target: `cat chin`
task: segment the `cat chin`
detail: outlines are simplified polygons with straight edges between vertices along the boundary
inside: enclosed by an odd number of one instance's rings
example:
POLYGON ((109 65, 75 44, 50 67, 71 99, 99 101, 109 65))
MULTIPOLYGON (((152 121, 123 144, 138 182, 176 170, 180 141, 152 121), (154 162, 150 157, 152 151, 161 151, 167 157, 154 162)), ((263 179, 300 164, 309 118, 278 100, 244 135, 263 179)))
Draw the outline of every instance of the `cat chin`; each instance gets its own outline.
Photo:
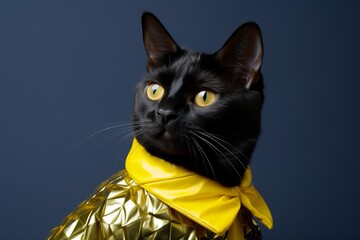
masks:
POLYGON ((179 144, 178 143, 167 140, 164 137, 164 140, 158 142, 157 146, 159 150, 167 155, 174 156, 174 157, 178 156, 182 156, 187 154, 188 153, 184 148, 184 147, 179 144))
POLYGON ((156 138, 157 139, 149 139, 146 141, 141 141, 140 139, 140 143, 152 154, 156 156, 161 158, 165 158, 165 161, 167 157, 172 157, 187 156, 188 152, 187 148, 177 141, 176 141, 172 135, 166 132, 164 132, 161 136, 156 138))
POLYGON ((175 134, 170 131, 169 131, 164 128, 165 129, 163 129, 157 133, 155 138, 157 139, 154 141, 168 141, 173 142, 171 141, 176 141, 177 137, 178 138, 175 134))

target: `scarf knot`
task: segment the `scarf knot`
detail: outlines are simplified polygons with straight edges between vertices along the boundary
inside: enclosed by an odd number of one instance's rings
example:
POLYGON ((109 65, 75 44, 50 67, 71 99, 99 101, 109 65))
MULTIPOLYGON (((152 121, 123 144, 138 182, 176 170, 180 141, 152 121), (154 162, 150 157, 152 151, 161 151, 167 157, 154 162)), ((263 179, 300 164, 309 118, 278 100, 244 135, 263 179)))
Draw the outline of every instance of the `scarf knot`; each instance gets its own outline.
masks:
POLYGON ((236 219, 242 205, 246 208, 268 228, 271 229, 273 225, 272 217, 269 209, 266 203, 260 194, 255 188, 252 183, 252 176, 250 168, 247 169, 239 186, 231 187, 226 187, 214 181, 187 170, 183 168, 172 164, 154 156, 149 153, 135 139, 126 160, 126 169, 131 177, 140 186, 171 207, 190 219, 217 234, 222 236, 228 229, 241 228, 236 219))

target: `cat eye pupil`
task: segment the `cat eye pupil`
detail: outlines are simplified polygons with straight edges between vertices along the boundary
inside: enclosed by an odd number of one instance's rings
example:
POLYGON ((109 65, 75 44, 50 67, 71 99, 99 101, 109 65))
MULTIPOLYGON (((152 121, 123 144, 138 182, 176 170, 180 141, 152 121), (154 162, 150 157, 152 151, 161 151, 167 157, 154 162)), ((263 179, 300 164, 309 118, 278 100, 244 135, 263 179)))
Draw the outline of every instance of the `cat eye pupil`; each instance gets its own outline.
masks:
POLYGON ((155 94, 159 88, 159 85, 155 84, 153 84, 152 87, 153 94, 155 94))
POLYGON ((210 91, 204 90, 200 92, 195 96, 194 102, 197 106, 201 107, 205 107, 210 105, 214 103, 217 95, 214 92, 210 91))
POLYGON ((159 100, 163 97, 164 93, 164 88, 160 85, 155 83, 151 83, 153 84, 149 84, 146 88, 145 91, 147 98, 154 101, 159 100))
POLYGON ((207 97, 207 91, 203 91, 198 94, 202 97, 202 98, 204 102, 206 101, 207 97))

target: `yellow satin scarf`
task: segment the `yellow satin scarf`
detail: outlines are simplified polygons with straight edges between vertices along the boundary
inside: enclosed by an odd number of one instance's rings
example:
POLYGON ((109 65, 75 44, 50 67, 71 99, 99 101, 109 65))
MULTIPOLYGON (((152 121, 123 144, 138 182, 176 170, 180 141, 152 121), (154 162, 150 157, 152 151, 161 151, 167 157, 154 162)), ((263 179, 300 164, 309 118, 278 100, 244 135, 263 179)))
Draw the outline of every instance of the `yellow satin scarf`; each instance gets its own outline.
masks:
POLYGON ((252 177, 250 168, 247 169, 240 185, 235 187, 225 187, 211 180, 178 166, 172 164, 154 156, 149 153, 135 139, 126 160, 126 168, 129 174, 135 181, 139 185, 169 206, 206 228, 219 235, 223 235, 228 230, 228 238, 233 240, 236 235, 238 239, 243 233, 242 228, 242 219, 237 217, 241 206, 244 206, 270 230, 273 225, 273 221, 269 208, 260 194, 252 184, 252 177))

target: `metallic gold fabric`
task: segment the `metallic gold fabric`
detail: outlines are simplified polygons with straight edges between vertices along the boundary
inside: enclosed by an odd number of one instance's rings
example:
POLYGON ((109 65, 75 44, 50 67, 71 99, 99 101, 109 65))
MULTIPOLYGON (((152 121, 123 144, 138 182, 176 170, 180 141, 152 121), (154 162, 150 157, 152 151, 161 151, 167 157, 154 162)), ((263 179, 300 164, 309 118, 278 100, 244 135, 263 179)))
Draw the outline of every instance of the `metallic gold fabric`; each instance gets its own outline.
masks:
POLYGON ((229 188, 180 167, 171 164, 148 153, 135 139, 126 161, 126 170, 122 170, 100 185, 93 195, 87 200, 80 204, 76 210, 67 217, 61 225, 53 229, 48 239, 74 240, 121 239, 127 240, 146 239, 173 239, 194 240, 203 239, 250 240, 257 240, 261 239, 260 231, 252 216, 254 216, 261 220, 267 227, 272 228, 272 219, 271 214, 264 200, 252 185, 250 168, 247 170, 240 186, 229 188))
MULTIPOLYGON (((119 172, 103 183, 98 188, 90 198, 79 205, 77 209, 64 220, 63 224, 53 229, 48 239, 55 240, 100 240, 104 239, 111 240, 119 239, 130 240, 142 239, 155 240, 170 240, 174 239, 189 240, 208 239, 227 240, 227 232, 222 236, 218 236, 169 207, 135 183, 125 170, 119 172)), ((245 240, 261 240, 260 230, 254 221, 253 221, 249 212, 243 212, 245 240)))
MULTIPOLYGON (((152 155, 134 139, 133 144, 126 160, 126 168, 130 176, 134 179, 136 183, 172 208, 204 227, 219 235, 223 235, 228 229, 238 232, 240 231, 233 228, 239 227, 234 222, 237 217, 240 209, 245 207, 268 228, 272 228, 273 220, 269 209, 266 203, 260 194, 252 184, 252 176, 250 168, 247 168, 245 173, 239 186, 230 187, 226 187, 214 181, 183 168, 156 157, 152 155), (217 214, 221 211, 221 215, 217 214)), ((239 238, 229 238, 231 240, 239 238)))

